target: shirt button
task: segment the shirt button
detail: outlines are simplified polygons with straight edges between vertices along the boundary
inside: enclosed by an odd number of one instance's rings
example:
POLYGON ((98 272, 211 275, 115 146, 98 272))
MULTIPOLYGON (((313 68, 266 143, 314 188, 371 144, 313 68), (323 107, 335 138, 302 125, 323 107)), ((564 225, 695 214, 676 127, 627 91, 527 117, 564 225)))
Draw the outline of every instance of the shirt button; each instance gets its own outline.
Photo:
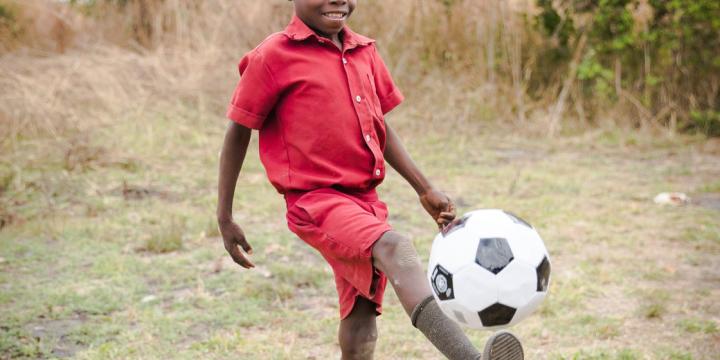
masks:
POLYGON ((380 169, 376 169, 375 171, 375 175, 378 176, 382 175, 381 174, 381 173, 380 169))
POLYGON ((366 134, 365 137, 366 142, 370 142, 371 140, 371 136, 368 134, 366 134))
POLYGON ((358 103, 360 103, 362 99, 361 96, 357 95, 355 99, 358 103))
POLYGON ((342 60, 343 64, 347 64, 348 63, 347 59, 343 57, 342 60))

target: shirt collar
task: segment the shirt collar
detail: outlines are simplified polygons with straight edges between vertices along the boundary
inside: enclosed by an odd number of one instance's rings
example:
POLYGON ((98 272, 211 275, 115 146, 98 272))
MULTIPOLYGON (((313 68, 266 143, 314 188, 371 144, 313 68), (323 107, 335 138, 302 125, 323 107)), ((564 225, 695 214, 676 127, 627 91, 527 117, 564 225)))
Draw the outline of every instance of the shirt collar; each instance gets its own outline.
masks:
MULTIPOLYGON (((307 39, 310 37, 315 37, 319 39, 322 38, 318 35, 301 20, 297 15, 294 15, 283 33, 291 39, 297 41, 302 41, 307 39)), ((343 43, 345 50, 347 50, 355 47, 368 45, 376 41, 375 40, 353 32, 346 24, 341 31, 343 32, 343 43)))

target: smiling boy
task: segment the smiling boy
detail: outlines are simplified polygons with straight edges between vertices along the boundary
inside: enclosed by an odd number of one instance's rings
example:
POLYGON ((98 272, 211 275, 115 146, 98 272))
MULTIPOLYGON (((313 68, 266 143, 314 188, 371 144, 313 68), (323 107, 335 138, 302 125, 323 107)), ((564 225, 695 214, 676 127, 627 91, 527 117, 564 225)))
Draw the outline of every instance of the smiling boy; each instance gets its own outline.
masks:
POLYGON ((376 317, 381 313, 383 297, 388 277, 412 323, 449 359, 523 359, 521 343, 510 333, 499 333, 489 339, 482 354, 471 344, 457 324, 445 317, 435 302, 417 254, 410 240, 392 229, 387 222, 388 210, 375 191, 386 174, 385 161, 404 177, 417 193, 421 203, 441 229, 455 218, 455 208, 450 199, 430 183, 413 162, 395 132, 383 117, 403 101, 403 96, 394 83, 372 40, 350 30, 345 23, 356 7, 356 0, 294 0, 295 14, 285 31, 270 36, 241 59, 239 67, 241 77, 226 115, 231 121, 227 129, 220 161, 217 217, 225 247, 236 263, 249 269, 255 266, 246 255, 253 252, 241 228, 232 219, 232 203, 235 186, 253 129, 259 130, 261 159, 271 183, 284 196, 287 206, 286 217, 289 229, 318 251, 333 269, 340 307, 339 341, 343 359, 372 359, 377 338, 376 317))

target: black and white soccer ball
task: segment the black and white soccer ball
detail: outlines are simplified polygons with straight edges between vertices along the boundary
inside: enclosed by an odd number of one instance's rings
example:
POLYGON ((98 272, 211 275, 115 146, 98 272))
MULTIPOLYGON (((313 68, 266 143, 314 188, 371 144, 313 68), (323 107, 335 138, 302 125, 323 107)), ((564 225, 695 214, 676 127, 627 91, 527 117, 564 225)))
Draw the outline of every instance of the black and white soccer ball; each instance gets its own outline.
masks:
POLYGON ((428 278, 432 287, 434 296, 443 312, 450 318, 463 325, 479 329, 496 329, 514 325, 526 318, 537 309, 547 294, 550 282, 550 258, 542 239, 534 228, 525 221, 511 213, 496 209, 483 209, 470 212, 455 221, 436 236, 432 246, 428 269, 428 278))

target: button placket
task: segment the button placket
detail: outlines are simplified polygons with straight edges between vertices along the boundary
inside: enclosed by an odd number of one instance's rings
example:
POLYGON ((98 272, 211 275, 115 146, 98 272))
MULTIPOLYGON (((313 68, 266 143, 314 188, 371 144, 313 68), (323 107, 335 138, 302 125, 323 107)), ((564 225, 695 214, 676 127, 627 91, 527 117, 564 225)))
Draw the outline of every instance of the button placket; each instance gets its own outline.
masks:
MULTIPOLYGON (((368 110, 368 108, 363 109, 359 104, 365 100, 367 103, 367 98, 364 99, 360 94, 356 93, 354 99, 356 104, 354 106, 360 127, 360 129, 367 146, 371 153, 373 158, 373 169, 370 174, 377 178, 382 176, 382 151, 376 146, 374 146, 370 130, 373 126, 372 119, 374 115, 371 110, 367 115, 369 118, 370 122, 369 124, 364 121, 363 110, 368 110)), ((343 66, 348 82, 348 86, 351 93, 355 92, 352 85, 350 71, 348 71, 348 61, 344 54, 340 56, 342 61, 345 66, 343 66)), ((364 90, 363 79, 359 79, 360 91, 364 90)))

